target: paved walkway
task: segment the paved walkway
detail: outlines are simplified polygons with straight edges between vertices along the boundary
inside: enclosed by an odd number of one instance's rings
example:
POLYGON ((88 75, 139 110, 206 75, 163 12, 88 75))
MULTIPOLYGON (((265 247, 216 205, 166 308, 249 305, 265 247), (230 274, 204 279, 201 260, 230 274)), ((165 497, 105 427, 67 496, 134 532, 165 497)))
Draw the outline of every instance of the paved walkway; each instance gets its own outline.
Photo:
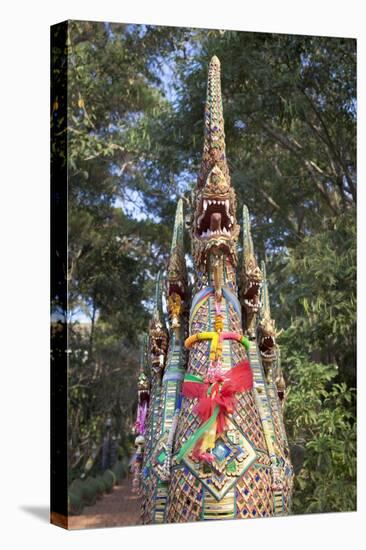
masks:
POLYGON ((141 524, 140 519, 140 499, 132 493, 131 488, 132 480, 130 476, 121 481, 119 485, 114 487, 110 494, 105 494, 102 498, 98 500, 94 506, 85 507, 82 514, 78 516, 70 516, 68 520, 68 529, 77 529, 120 526, 137 525, 141 524))

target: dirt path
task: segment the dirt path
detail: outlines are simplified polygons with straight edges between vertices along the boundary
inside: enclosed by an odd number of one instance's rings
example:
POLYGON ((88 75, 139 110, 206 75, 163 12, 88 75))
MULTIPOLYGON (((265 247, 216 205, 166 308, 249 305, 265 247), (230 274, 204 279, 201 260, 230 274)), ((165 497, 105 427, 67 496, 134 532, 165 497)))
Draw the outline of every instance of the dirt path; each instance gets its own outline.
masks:
POLYGON ((78 516, 70 516, 68 520, 68 529, 77 529, 120 526, 140 525, 140 498, 133 494, 131 490, 131 478, 129 477, 121 481, 119 485, 114 487, 110 494, 106 494, 93 506, 85 507, 82 514, 78 516))

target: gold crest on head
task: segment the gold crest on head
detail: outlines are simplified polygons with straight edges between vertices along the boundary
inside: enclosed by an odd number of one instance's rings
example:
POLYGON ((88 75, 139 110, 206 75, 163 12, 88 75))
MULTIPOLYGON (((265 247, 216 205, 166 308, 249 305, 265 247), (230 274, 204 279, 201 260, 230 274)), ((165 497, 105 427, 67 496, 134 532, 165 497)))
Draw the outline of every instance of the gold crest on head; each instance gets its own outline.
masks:
POLYGON ((236 222, 236 201, 235 190, 231 185, 226 156, 224 124, 221 91, 220 62, 215 55, 211 60, 208 73, 207 92, 205 111, 205 126, 203 152, 201 165, 194 197, 194 207, 192 229, 192 251, 196 266, 205 270, 210 252, 220 253, 228 257, 233 265, 237 265, 237 241, 240 230, 239 226, 236 222))

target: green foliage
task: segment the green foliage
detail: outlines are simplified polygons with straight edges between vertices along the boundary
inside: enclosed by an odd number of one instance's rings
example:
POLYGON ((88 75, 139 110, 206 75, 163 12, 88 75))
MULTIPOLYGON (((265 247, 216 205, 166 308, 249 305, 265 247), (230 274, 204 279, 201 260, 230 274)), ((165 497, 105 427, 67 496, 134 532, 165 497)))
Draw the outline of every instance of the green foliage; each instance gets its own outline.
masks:
POLYGON ((356 382, 355 370, 356 366, 356 234, 355 211, 349 210, 335 219, 327 219, 326 226, 317 234, 305 237, 297 247, 274 259, 271 270, 276 273, 277 280, 273 295, 273 311, 283 326, 289 327, 283 340, 285 345, 311 355, 325 363, 338 365, 340 379, 352 387, 356 382))
POLYGON ((98 498, 102 497, 106 489, 106 487, 105 483, 100 475, 97 475, 95 478, 97 485, 97 494, 98 498))
POLYGON ((148 127, 157 114, 171 108, 159 86, 160 80, 154 67, 162 53, 174 47, 182 33, 177 32, 173 41, 168 30, 163 28, 149 29, 141 36, 136 26, 85 22, 70 22, 68 34, 68 201, 68 264, 67 269, 68 291, 70 359, 69 382, 70 466, 80 474, 90 456, 92 444, 100 445, 108 413, 113 417, 113 429, 120 431, 120 445, 131 430, 135 402, 138 361, 136 351, 139 336, 146 326, 148 315, 145 305, 151 297, 153 276, 164 263, 169 247, 169 226, 158 225, 160 210, 173 220, 174 206, 166 190, 171 181, 166 178, 162 180, 157 173, 151 178, 152 163, 156 156, 148 127), (91 322, 82 324, 77 320, 80 314, 91 322), (136 215, 144 214, 145 220, 136 219, 136 215), (75 459, 78 451, 82 459, 75 459), (150 209, 144 204, 155 205, 150 209))
POLYGON ((91 506, 95 504, 96 500, 97 491, 97 487, 95 482, 96 481, 91 478, 86 478, 82 483, 82 496, 83 500, 87 506, 91 506))
POLYGON ((319 233, 305 237, 299 245, 274 261, 272 269, 277 279, 274 306, 275 316, 288 328, 280 339, 288 380, 288 398, 286 410, 286 423, 289 439, 293 449, 301 449, 304 454, 298 466, 299 472, 296 477, 294 499, 294 509, 296 513, 352 510, 356 509, 356 397, 354 387, 356 383, 356 256, 355 213, 350 210, 335 219, 329 219, 319 233))
POLYGON ((125 476, 128 474, 129 466, 129 460, 127 456, 123 456, 120 461, 122 465, 122 468, 123 476, 125 476))
POLYGON ((68 492, 69 498, 69 513, 74 514, 80 514, 85 506, 91 506, 95 504, 97 498, 101 498, 108 487, 101 476, 95 477, 88 477, 84 480, 76 479, 70 484, 68 492))
POLYGON ((69 487, 69 490, 73 492, 75 494, 79 494, 82 496, 83 485, 83 481, 79 478, 77 478, 73 480, 69 487))
POLYGON ((95 479, 89 477, 84 480, 79 479, 75 479, 69 486, 69 493, 81 500, 84 505, 89 506, 93 505, 96 501, 96 497, 98 490, 98 485, 95 479))
POLYGON ((115 474, 116 480, 116 484, 117 484, 126 476, 128 469, 128 462, 125 460, 120 460, 116 462, 112 468, 113 473, 115 474))
POLYGON ((344 384, 334 382, 338 375, 338 369, 334 366, 321 364, 309 361, 304 355, 288 352, 287 363, 292 365, 289 371, 289 387, 285 414, 288 436, 292 447, 297 446, 304 449, 303 464, 296 465, 300 470, 295 479, 295 489, 293 505, 293 513, 348 511, 356 509, 356 437, 355 392, 344 384))
POLYGON ((112 491, 113 487, 116 483, 116 476, 113 471, 112 471, 108 469, 103 473, 102 478, 105 484, 106 488, 106 492, 109 493, 112 491))
POLYGON ((70 491, 69 490, 68 497, 68 513, 71 515, 79 515, 82 513, 84 506, 83 500, 81 495, 79 492, 77 493, 70 491))

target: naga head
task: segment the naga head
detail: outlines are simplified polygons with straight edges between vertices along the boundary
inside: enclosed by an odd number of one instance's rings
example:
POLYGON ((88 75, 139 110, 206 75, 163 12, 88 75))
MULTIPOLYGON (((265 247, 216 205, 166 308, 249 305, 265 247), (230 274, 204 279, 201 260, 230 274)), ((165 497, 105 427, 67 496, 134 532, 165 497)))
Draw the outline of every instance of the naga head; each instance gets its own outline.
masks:
POLYGON ((150 384, 148 378, 145 373, 141 368, 139 373, 137 385, 138 393, 138 404, 143 405, 144 403, 148 404, 149 403, 150 393, 150 384))
POLYGON ((140 372, 138 379, 138 390, 139 394, 144 393, 148 393, 149 391, 149 382, 147 377, 145 373, 144 372, 140 372))
POLYGON ((145 371, 148 360, 147 335, 144 333, 140 350, 140 365, 137 383, 137 416, 134 428, 135 433, 141 434, 145 434, 145 422, 150 399, 150 383, 145 371))
POLYGON ((245 262, 245 266, 242 273, 243 287, 242 294, 245 308, 252 313, 258 313, 260 306, 260 288, 262 281, 262 277, 261 272, 257 264, 254 256, 246 258, 245 262))
POLYGON ((264 365, 267 366, 271 365, 276 360, 277 354, 276 334, 275 321, 271 317, 269 298, 268 286, 265 263, 262 261, 261 268, 263 279, 261 291, 261 316, 257 330, 257 335, 258 345, 264 365))
POLYGON ((160 373, 164 370, 165 360, 168 344, 168 339, 167 332, 162 322, 154 316, 149 325, 149 338, 150 356, 152 368, 155 373, 160 373))
POLYGON ((155 306, 153 314, 149 324, 149 345, 150 359, 153 373, 161 375, 164 369, 168 345, 168 335, 163 318, 162 305, 162 292, 161 275, 159 272, 156 285, 156 293, 155 306))
POLYGON ((262 361, 267 363, 270 362, 272 363, 276 358, 277 352, 276 342, 276 338, 275 321, 269 317, 265 315, 260 321, 258 325, 258 346, 262 357, 262 361))
POLYGON ((239 226, 236 222, 236 198, 235 191, 231 184, 229 171, 226 158, 220 75, 220 61, 215 55, 211 60, 209 67, 205 113, 205 125, 203 155, 197 183, 193 197, 192 244, 195 262, 198 267, 205 267, 210 253, 223 254, 229 257, 234 266, 237 262, 237 241, 240 230, 239 226))
POLYGON ((253 321, 258 313, 260 308, 260 292, 263 276, 256 259, 254 252, 254 248, 251 233, 249 213, 247 208, 244 204, 243 211, 243 257, 241 273, 241 300, 245 310, 247 321, 247 329, 251 336, 254 337, 254 325, 253 321))
POLYGON ((282 369, 279 369, 279 371, 275 381, 276 384, 278 397, 281 404, 283 406, 285 402, 286 394, 286 384, 283 376, 282 369))
POLYGON ((281 348, 277 347, 277 352, 274 364, 274 380, 276 388, 279 401, 282 408, 283 408, 286 400, 286 384, 281 365, 281 354, 280 349, 281 348))
POLYGON ((180 318, 183 313, 185 302, 187 299, 187 277, 186 266, 184 256, 184 251, 183 234, 184 228, 183 205, 182 199, 180 199, 177 206, 170 257, 168 262, 166 283, 167 297, 167 306, 172 328, 180 327, 180 318))

